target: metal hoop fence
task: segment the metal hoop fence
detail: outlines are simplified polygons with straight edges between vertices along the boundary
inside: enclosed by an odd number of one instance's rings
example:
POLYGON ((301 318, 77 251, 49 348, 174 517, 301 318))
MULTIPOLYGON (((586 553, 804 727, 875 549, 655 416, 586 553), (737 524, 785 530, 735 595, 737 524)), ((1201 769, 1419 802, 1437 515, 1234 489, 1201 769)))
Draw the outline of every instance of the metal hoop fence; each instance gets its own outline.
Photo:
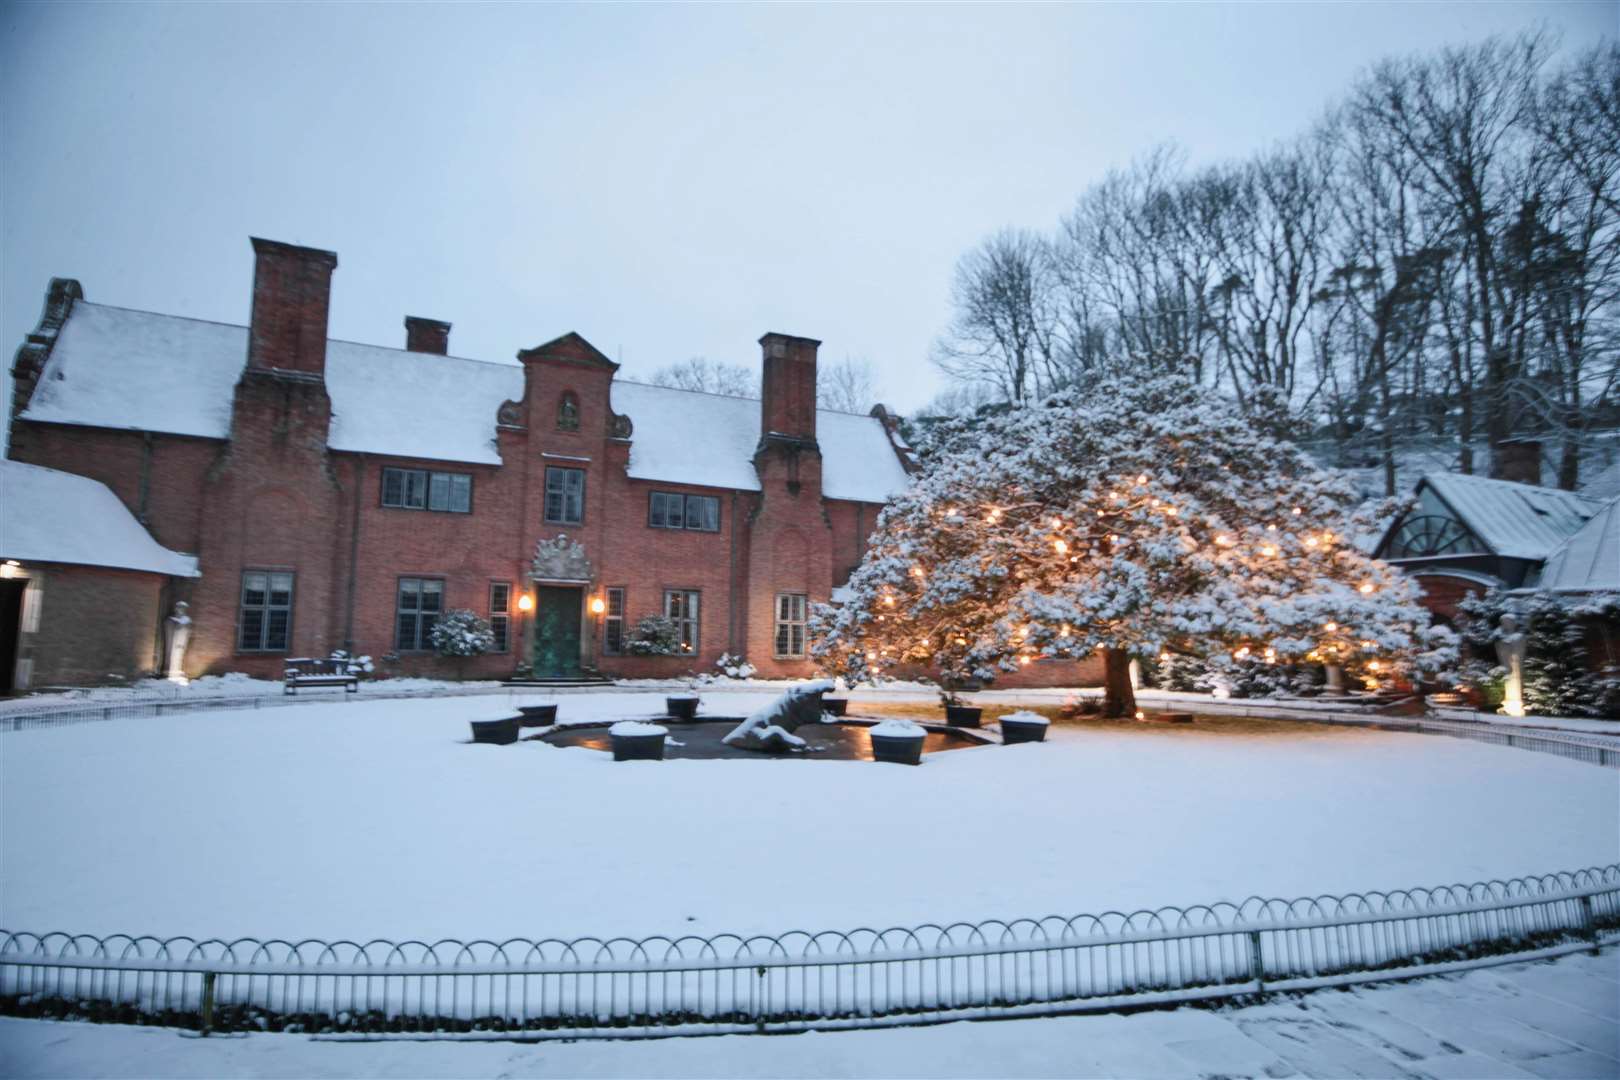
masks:
POLYGON ((0 931, 0 1012, 213 1030, 288 1030, 361 1038, 425 1034, 462 1038, 580 1038, 823 1030, 1149 1007, 1412 977, 1590 949, 1620 939, 1619 865, 1542 876, 1414 889, 1074 916, 752 936, 408 941, 232 940, 0 931))

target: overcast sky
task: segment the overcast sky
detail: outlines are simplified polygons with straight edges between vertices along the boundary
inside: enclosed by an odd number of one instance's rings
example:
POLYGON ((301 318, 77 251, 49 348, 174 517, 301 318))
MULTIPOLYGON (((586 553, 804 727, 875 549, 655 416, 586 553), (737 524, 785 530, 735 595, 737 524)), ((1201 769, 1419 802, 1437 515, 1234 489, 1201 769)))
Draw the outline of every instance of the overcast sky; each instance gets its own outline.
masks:
POLYGON ((1004 224, 1050 227, 1088 183, 1164 139, 1182 143, 1194 163, 1239 157, 1306 127, 1361 68, 1378 58, 1545 24, 1573 51, 1620 30, 1620 0, 1575 3, 1113 4, 1026 7, 13 4, 0 11, 0 240, 4 240, 0 330, 7 359, 36 321, 49 277, 77 277, 91 301, 237 323, 248 321, 254 235, 338 251, 329 330, 334 338, 401 346, 406 313, 452 321, 453 354, 510 361, 517 350, 576 329, 636 376, 695 354, 757 366, 757 337, 769 329, 823 338, 822 357, 868 356, 877 368, 883 399, 905 410, 942 388, 925 356, 947 318, 951 267, 965 249, 1004 224))

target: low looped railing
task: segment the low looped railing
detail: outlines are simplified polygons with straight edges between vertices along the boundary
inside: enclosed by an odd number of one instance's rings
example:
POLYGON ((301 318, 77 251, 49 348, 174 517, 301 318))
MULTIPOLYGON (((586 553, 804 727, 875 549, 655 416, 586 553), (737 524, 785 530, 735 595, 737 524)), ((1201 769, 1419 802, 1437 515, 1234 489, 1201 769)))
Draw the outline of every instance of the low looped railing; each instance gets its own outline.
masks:
POLYGON ((748 936, 407 941, 208 939, 0 932, 0 1011, 201 1028, 296 1030, 371 1037, 395 1032, 583 1037, 822 1029, 1061 1013, 1224 998, 1419 975, 1598 947, 1620 932, 1620 865, 1543 876, 1400 890, 1079 915, 748 936))

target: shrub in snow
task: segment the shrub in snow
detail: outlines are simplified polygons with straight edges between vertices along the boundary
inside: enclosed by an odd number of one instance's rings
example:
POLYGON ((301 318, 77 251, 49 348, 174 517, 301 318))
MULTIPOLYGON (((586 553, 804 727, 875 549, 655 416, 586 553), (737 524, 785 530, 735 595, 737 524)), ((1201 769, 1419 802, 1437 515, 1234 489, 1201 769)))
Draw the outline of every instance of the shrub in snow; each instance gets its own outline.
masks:
POLYGON ((624 643, 624 650, 632 655, 645 656, 675 655, 681 652, 681 642, 679 628, 675 621, 665 616, 654 615, 645 617, 638 621, 627 636, 624 643))
POLYGON ((471 657, 485 654, 494 647, 494 636, 488 621, 467 609, 453 609, 442 614, 433 625, 430 634, 431 644, 440 655, 451 657, 471 657))
POLYGON ((1527 641, 1523 670, 1523 699, 1526 712, 1533 715, 1620 719, 1620 665, 1595 663, 1590 646, 1620 628, 1620 594, 1569 596, 1543 591, 1513 597, 1495 588, 1482 595, 1465 598, 1459 605, 1461 635, 1468 656, 1462 667, 1463 680, 1481 694, 1488 708, 1501 704, 1506 670, 1499 666, 1495 649, 1502 636, 1501 616, 1513 613, 1527 641))
POLYGON ((332 651, 330 658, 336 665, 341 666, 349 674, 357 675, 373 673, 374 668, 372 658, 368 655, 353 655, 342 649, 332 651))
POLYGON ((723 653, 718 659, 715 664, 718 674, 710 678, 749 679, 757 672, 755 666, 749 663, 741 656, 734 656, 728 653, 723 653))
POLYGON ((1393 567, 1362 554, 1348 538, 1370 530, 1385 506, 1364 507, 1350 478, 1318 468, 1303 452, 1256 427, 1236 404, 1178 376, 1114 378, 970 423, 947 421, 933 436, 936 449, 914 482, 882 511, 862 563, 850 579, 851 600, 837 606, 817 605, 812 620, 813 652, 853 682, 898 665, 921 664, 940 669, 947 687, 966 679, 990 679, 1042 657, 1083 657, 1100 651, 1105 661, 1107 712, 1118 717, 1134 711, 1128 657, 1172 651, 1274 662, 1360 664, 1387 675, 1444 668, 1454 658, 1454 636, 1431 625, 1416 584, 1393 567))

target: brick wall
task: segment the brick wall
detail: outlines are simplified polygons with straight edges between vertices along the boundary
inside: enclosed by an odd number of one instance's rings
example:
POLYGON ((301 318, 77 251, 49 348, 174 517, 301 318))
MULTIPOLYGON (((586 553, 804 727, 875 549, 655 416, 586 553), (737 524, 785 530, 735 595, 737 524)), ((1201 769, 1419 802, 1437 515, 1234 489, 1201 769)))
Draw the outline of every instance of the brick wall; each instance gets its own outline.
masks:
POLYGON ((91 567, 30 563, 30 572, 43 574, 38 632, 22 636, 19 656, 32 660, 31 687, 95 684, 133 680, 149 674, 157 667, 162 617, 167 614, 164 576, 91 567))

